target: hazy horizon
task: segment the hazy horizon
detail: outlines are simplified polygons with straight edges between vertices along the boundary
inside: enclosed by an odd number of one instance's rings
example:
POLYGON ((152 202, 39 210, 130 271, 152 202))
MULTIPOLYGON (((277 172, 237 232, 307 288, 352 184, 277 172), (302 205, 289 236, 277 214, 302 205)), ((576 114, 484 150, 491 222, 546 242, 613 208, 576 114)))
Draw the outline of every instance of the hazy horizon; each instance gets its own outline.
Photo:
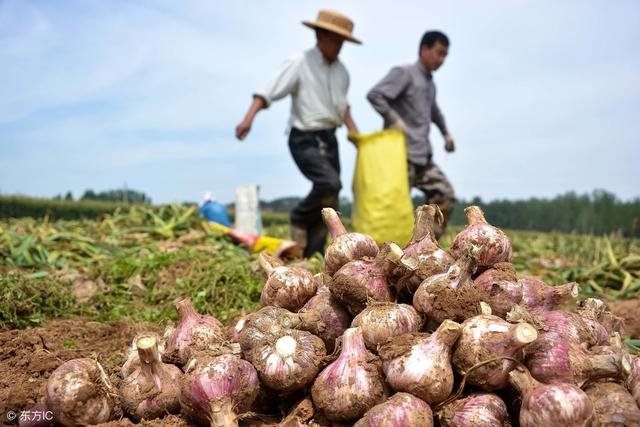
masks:
MULTIPOLYGON (((506 200, 511 202, 532 200, 530 199, 547 200, 553 199, 573 193, 580 197, 583 196, 592 196, 597 192, 603 191, 614 195, 620 202, 631 202, 640 200, 640 195, 626 199, 621 198, 616 194, 605 189, 595 189, 589 192, 576 192, 571 190, 547 197, 542 197, 532 196, 520 198, 501 198, 487 199, 477 195, 469 197, 457 198, 457 202, 463 201, 470 202, 477 198, 481 199, 483 203, 489 203, 506 200)), ((305 195, 284 195, 268 199, 260 196, 261 202, 271 203, 279 200, 296 198, 300 199, 305 197, 305 195)), ((4 194, 0 192, 0 196, 12 196, 37 198, 39 197, 20 193, 8 194, 4 194)), ((42 197, 46 199, 59 198, 64 200, 67 192, 61 192, 49 197, 42 197)), ((190 203, 198 203, 202 200, 176 200, 169 202, 181 204, 190 203)), ((227 205, 235 203, 234 199, 224 200, 220 200, 214 196, 213 199, 227 205)), ((81 201, 84 191, 80 194, 72 194, 73 201, 81 201)), ((352 204, 353 198, 348 195, 341 195, 340 200, 345 199, 352 204)), ((424 195, 415 189, 412 193, 412 197, 421 197, 424 195)), ((159 202, 152 199, 150 204, 157 205, 161 205, 168 202, 159 202)), ((123 189, 112 188, 114 189, 106 189, 103 191, 119 190, 123 189)), ((129 191, 140 191, 133 188, 128 188, 129 191)), ((86 190, 92 190, 96 193, 100 192, 93 189, 86 190)), ((97 199, 88 199, 92 201, 97 199)))

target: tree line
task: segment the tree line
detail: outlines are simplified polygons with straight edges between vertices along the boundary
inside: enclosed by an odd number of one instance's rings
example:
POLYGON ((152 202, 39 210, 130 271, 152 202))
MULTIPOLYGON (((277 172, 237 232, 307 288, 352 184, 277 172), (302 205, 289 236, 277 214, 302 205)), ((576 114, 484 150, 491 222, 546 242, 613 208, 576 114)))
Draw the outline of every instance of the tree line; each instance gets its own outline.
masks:
MULTIPOLYGON (((505 229, 570 232, 599 235, 620 232, 627 237, 640 237, 640 197, 629 201, 621 201, 613 193, 602 190, 597 190, 587 194, 580 194, 570 192, 551 198, 531 198, 524 200, 502 200, 484 201, 478 197, 468 200, 458 200, 451 221, 452 225, 466 225, 464 210, 467 206, 476 205, 482 208, 488 221, 494 225, 505 229)), ((287 212, 301 199, 298 197, 287 197, 261 203, 262 210, 278 212, 287 212)), ((340 198, 340 209, 343 216, 351 217, 352 204, 347 198, 340 198)), ((424 203, 424 196, 413 196, 413 205, 417 206, 424 203)))
POLYGON ((478 198, 458 201, 451 222, 458 225, 466 224, 464 213, 464 207, 471 205, 476 205, 482 208, 488 221, 501 228, 527 230, 571 232, 600 235, 609 233, 620 232, 627 237, 640 237, 640 197, 629 201, 621 201, 612 193, 602 190, 596 190, 589 194, 578 194, 574 192, 570 192, 551 198, 532 198, 525 200, 497 200, 486 202, 478 198))
MULTIPOLYGON (((125 203, 135 203, 152 204, 152 199, 143 192, 124 188, 126 189, 119 189, 96 192, 88 188, 78 200, 81 201, 101 201, 125 203)), ((70 201, 74 200, 72 192, 68 191, 64 197, 60 194, 52 198, 55 200, 66 200, 70 201)))

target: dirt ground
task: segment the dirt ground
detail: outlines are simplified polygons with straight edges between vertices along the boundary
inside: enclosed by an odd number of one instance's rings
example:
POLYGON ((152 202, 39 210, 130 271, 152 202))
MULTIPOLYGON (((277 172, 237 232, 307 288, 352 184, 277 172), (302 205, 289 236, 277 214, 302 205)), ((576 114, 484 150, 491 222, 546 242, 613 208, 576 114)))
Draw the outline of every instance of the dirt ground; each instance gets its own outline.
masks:
MULTIPOLYGON (((28 410, 43 398, 46 380, 57 367, 67 360, 84 357, 94 358, 101 363, 115 384, 120 383, 117 373, 125 360, 125 353, 133 338, 137 333, 145 331, 160 331, 158 326, 141 324, 128 321, 119 321, 103 323, 93 322, 78 318, 48 321, 44 326, 25 330, 5 330, 0 332, 0 425, 8 425, 7 414, 11 411, 17 414, 22 410, 28 410)), ((171 417, 164 426, 189 425, 178 417, 171 417)), ((110 427, 118 425, 132 425, 124 419, 122 423, 109 423, 110 427)))
POLYGON ((612 313, 624 319, 625 325, 625 333, 633 338, 640 339, 640 300, 628 300, 624 301, 616 301, 607 303, 612 313))
MULTIPOLYGON (((133 338, 140 332, 151 331, 161 333, 161 328, 156 325, 137 323, 129 320, 115 321, 103 323, 90 321, 80 318, 72 319, 55 319, 46 322, 43 326, 25 330, 0 330, 0 425, 17 425, 17 420, 10 422, 6 415, 11 411, 19 415, 21 410, 29 410, 44 398, 44 389, 46 381, 52 372, 65 361, 83 357, 94 358, 100 362, 109 376, 112 384, 118 388, 121 381, 119 371, 126 358, 126 352, 133 338)), ((183 415, 170 415, 160 420, 143 421, 138 425, 125 418, 98 425, 104 427, 158 426, 179 427, 196 425, 183 415)), ((243 419, 240 424, 244 427, 261 427, 276 426, 277 420, 272 417, 257 416, 243 419)))

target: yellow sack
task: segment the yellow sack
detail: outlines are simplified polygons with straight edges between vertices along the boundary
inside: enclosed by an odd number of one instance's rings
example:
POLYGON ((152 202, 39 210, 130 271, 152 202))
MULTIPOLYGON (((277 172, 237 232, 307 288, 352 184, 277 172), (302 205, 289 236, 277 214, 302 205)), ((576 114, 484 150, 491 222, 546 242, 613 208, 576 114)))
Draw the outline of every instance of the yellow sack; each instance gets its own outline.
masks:
POLYGON ((379 243, 392 241, 403 247, 411 238, 414 219, 408 179, 406 146, 404 134, 396 130, 385 130, 375 133, 356 136, 358 148, 356 165, 353 182, 354 203, 353 216, 353 226, 356 231, 370 235, 379 243))

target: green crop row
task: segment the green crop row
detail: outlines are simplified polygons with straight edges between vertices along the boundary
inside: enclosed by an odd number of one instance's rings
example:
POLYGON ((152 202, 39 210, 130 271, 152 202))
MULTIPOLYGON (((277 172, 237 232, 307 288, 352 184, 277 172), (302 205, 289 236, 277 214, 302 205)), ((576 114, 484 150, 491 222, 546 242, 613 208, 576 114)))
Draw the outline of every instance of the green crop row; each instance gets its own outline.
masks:
MULTIPOLYGON (((171 301, 182 296, 190 296, 198 308, 224 321, 258 306, 262 276, 255 272, 255 258, 221 234, 208 231, 195 208, 176 205, 158 206, 135 205, 126 210, 117 209, 96 219, 60 220, 25 218, 0 219, 0 327, 23 327, 36 324, 48 317, 83 315, 102 320, 129 317, 139 320, 157 321, 176 318, 171 301)), ((596 296, 607 300, 635 298, 640 294, 640 241, 616 235, 602 237, 574 234, 528 232, 506 230, 514 249, 513 264, 519 272, 536 274, 552 285, 574 280, 582 286, 583 296, 596 296)), ((265 234, 286 238, 289 233, 287 216, 283 214, 264 215, 265 234)), ((447 249, 460 227, 450 227, 440 243, 447 249)), ((319 270, 322 261, 320 257, 303 262, 313 271, 319 270)))
POLYGON ((128 210, 130 205, 120 203, 93 201, 75 201, 44 199, 33 198, 21 196, 0 196, 0 218, 20 218, 24 217, 41 218, 47 218, 50 220, 71 219, 90 219, 97 218, 105 214, 109 214, 113 213, 117 210, 128 210))

